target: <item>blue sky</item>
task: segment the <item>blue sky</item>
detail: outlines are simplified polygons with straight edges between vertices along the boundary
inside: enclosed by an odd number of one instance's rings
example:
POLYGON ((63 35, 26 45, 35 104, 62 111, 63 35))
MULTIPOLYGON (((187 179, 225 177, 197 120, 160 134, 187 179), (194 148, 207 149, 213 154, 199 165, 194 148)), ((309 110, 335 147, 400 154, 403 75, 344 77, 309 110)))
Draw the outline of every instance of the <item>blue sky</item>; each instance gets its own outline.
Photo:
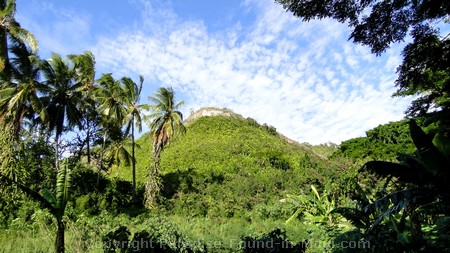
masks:
POLYGON ((17 19, 23 27, 34 33, 39 42, 39 55, 47 59, 52 51, 63 55, 80 53, 86 50, 93 52, 96 57, 97 76, 111 72, 118 78, 126 75, 137 81, 140 73, 145 79, 141 102, 147 103, 147 96, 152 95, 160 86, 172 86, 177 93, 178 98, 185 101, 183 112, 186 118, 191 111, 205 106, 226 107, 246 117, 251 117, 262 123, 267 123, 276 127, 278 131, 297 141, 317 144, 329 142, 339 143, 347 139, 365 135, 365 131, 378 125, 402 118, 412 98, 392 98, 391 94, 395 91, 396 68, 401 62, 400 52, 403 45, 395 45, 380 57, 370 54, 370 49, 353 44, 347 40, 350 32, 346 25, 330 20, 313 21, 306 23, 286 12, 272 0, 170 0, 138 0, 80 1, 17 0, 17 19))

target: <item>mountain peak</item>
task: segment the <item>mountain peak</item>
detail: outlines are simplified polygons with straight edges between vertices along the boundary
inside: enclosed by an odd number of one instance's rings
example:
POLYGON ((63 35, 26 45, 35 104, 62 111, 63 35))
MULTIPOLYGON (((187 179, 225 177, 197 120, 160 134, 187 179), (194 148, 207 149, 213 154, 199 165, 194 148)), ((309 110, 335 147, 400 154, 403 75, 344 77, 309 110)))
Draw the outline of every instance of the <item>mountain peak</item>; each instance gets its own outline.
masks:
POLYGON ((236 117, 242 118, 242 116, 233 112, 233 111, 227 108, 206 107, 203 107, 196 111, 191 113, 191 115, 186 119, 186 123, 188 124, 192 122, 201 117, 208 116, 217 116, 236 117))
POLYGON ((238 114, 227 108, 207 107, 202 107, 196 111, 191 113, 189 117, 185 120, 186 126, 192 123, 198 119, 202 117, 209 116, 209 117, 218 116, 223 116, 240 120, 248 121, 253 125, 260 128, 266 129, 266 131, 270 131, 272 135, 276 136, 280 139, 287 143, 301 148, 315 154, 323 159, 328 159, 325 155, 319 153, 315 150, 314 146, 307 143, 300 143, 284 135, 276 130, 276 128, 267 124, 260 124, 255 120, 251 118, 246 118, 240 114, 238 114))

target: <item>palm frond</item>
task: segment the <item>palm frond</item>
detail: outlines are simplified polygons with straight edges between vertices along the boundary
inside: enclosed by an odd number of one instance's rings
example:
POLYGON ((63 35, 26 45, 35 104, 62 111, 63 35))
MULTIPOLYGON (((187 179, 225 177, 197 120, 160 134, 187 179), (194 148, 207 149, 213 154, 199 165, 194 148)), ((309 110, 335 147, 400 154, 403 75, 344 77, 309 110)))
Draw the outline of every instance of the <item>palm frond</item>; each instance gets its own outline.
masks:
POLYGON ((14 16, 16 10, 16 6, 15 1, 10 0, 6 0, 5 3, 5 5, 3 9, 0 9, 0 16, 14 16))
POLYGON ((14 37, 18 39, 23 43, 29 45, 33 52, 37 52, 38 48, 38 44, 37 40, 32 33, 31 33, 25 29, 24 29, 19 26, 15 25, 13 26, 9 26, 8 32, 14 37))

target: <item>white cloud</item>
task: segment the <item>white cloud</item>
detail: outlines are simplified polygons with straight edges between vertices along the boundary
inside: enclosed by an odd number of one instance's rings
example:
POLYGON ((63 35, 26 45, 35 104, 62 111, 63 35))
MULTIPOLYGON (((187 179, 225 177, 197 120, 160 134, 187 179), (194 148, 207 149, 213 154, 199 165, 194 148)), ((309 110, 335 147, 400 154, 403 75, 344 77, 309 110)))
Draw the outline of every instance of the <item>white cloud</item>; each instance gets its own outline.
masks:
MULTIPOLYGON (((376 57, 367 49, 347 41, 349 31, 346 26, 329 20, 315 21, 306 24, 288 14, 279 6, 269 1, 257 4, 253 1, 246 1, 245 8, 257 8, 259 15, 255 19, 254 26, 244 28, 238 24, 233 24, 231 30, 210 33, 201 20, 197 22, 179 20, 175 14, 166 9, 162 11, 147 3, 143 16, 145 27, 113 36, 103 36, 93 49, 100 68, 121 75, 140 73, 145 76, 147 82, 162 86, 173 86, 186 102, 185 111, 203 106, 214 106, 231 108, 236 112, 275 126, 280 132, 300 142, 321 143, 330 141, 339 143, 346 139, 363 135, 365 131, 382 123, 402 118, 403 112, 409 103, 408 99, 390 98, 394 88, 395 73, 391 66, 398 64, 398 59, 393 56, 376 57)), ((156 86, 144 88, 144 97, 153 93, 156 86)))
POLYGON ((42 57, 49 57, 51 52, 56 52, 62 55, 80 53, 87 48, 88 45, 93 42, 93 38, 90 37, 92 20, 88 13, 81 11, 74 11, 66 9, 59 9, 52 3, 35 1, 31 1, 26 5, 21 5, 16 16, 22 26, 35 35, 39 42, 40 53, 42 57), (45 21, 50 18, 53 19, 51 23, 45 21), (26 13, 30 15, 22 15, 26 13))

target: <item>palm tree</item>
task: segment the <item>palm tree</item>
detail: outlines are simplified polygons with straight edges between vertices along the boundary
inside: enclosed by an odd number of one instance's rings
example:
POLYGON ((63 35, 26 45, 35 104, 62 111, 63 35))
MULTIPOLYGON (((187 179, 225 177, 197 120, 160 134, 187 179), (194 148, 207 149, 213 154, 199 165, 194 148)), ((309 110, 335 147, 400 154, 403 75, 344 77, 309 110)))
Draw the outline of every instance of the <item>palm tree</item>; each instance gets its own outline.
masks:
POLYGON ((56 162, 55 160, 56 169, 59 169, 59 139, 64 130, 65 126, 72 130, 76 125, 80 129, 82 129, 82 119, 81 104, 84 100, 82 89, 84 84, 80 82, 76 82, 76 72, 74 67, 72 66, 58 54, 53 54, 50 60, 43 61, 42 70, 45 78, 45 82, 48 88, 43 99, 49 116, 46 122, 50 131, 55 131, 55 140, 56 162))
MULTIPOLYGON (((2 137, 6 142, 2 144, 2 148, 0 156, 1 163, 0 166, 2 168, 6 167, 10 168, 10 161, 12 161, 15 151, 13 151, 17 145, 13 144, 18 141, 18 124, 12 127, 4 121, 6 115, 7 116, 9 123, 16 122, 21 122, 21 111, 24 112, 27 110, 21 110, 22 106, 14 107, 18 105, 14 101, 10 103, 6 100, 7 97, 12 98, 16 88, 7 87, 7 85, 11 84, 11 64, 9 58, 9 52, 8 39, 15 40, 23 45, 27 44, 35 54, 37 50, 37 41, 31 33, 21 27, 14 18, 16 7, 14 0, 0 0, 0 83, 1 92, 0 97, 1 102, 0 129, 2 137), (3 90, 6 88, 10 88, 12 89, 3 90), (11 105, 10 110, 7 108, 11 105)), ((17 98, 21 97, 25 93, 21 93, 17 98)), ((18 99, 19 105, 23 100, 18 99)))
POLYGON ((105 160, 108 161, 108 166, 110 169, 110 173, 111 173, 122 164, 128 167, 133 159, 132 155, 129 152, 129 148, 131 145, 130 141, 127 136, 122 133, 122 135, 114 136, 116 137, 111 138, 105 151, 105 160))
POLYGON ((122 78, 121 83, 123 84, 125 95, 124 93, 126 112, 124 119, 124 124, 126 125, 126 129, 125 133, 129 133, 131 130, 131 155, 132 173, 133 191, 135 196, 136 186, 136 170, 135 147, 135 125, 140 133, 142 130, 142 120, 144 117, 143 110, 148 110, 149 106, 146 104, 139 104, 144 78, 141 75, 139 84, 134 83, 130 78, 126 77, 122 78))
POLYGON ((110 73, 102 75, 102 76, 98 81, 98 86, 96 87, 95 96, 96 99, 99 103, 98 111, 108 118, 108 121, 123 122, 123 118, 126 113, 125 107, 123 106, 124 96, 124 92, 121 86, 120 80, 115 80, 110 73))
POLYGON ((14 55, 10 62, 11 74, 8 78, 4 79, 0 78, 2 84, 0 87, 0 117, 3 123, 7 124, 12 130, 14 138, 18 138, 23 122, 24 118, 34 119, 35 114, 39 114, 40 118, 46 119, 46 111, 42 102, 39 96, 47 87, 39 81, 40 75, 40 68, 41 62, 37 55, 28 47, 15 39, 12 39, 13 43, 10 50, 14 55))
POLYGON ((81 54, 77 55, 68 55, 68 59, 74 63, 74 69, 76 73, 76 77, 77 81, 83 84, 83 90, 88 91, 92 89, 94 85, 95 81, 95 57, 90 51, 86 51, 81 54))
POLYGON ((16 8, 15 0, 0 0, 0 55, 0 73, 3 74, 5 69, 9 72, 8 42, 8 36, 16 39, 23 44, 28 44, 34 53, 36 52, 38 47, 37 42, 33 34, 26 30, 21 28, 20 24, 16 21, 14 17, 16 8))
POLYGON ((148 97, 153 103, 151 106, 152 114, 150 115, 151 121, 150 125, 153 141, 152 155, 154 160, 153 169, 150 173, 146 187, 146 205, 150 208, 153 204, 156 196, 160 189, 158 179, 159 175, 160 159, 161 153, 166 145, 168 145, 175 135, 178 133, 182 134, 186 132, 186 128, 183 124, 183 115, 178 109, 184 104, 184 100, 176 103, 175 97, 175 93, 171 87, 167 88, 162 87, 152 96, 148 97))
POLYGON ((115 132, 119 132, 126 112, 124 105, 124 91, 119 80, 115 80, 110 73, 103 75, 98 81, 97 79, 97 84, 94 89, 94 96, 96 101, 99 105, 97 111, 103 115, 102 119, 101 124, 103 128, 103 136, 102 147, 99 161, 98 170, 97 186, 98 186, 100 178, 102 167, 105 147, 108 135, 115 132))
POLYGON ((96 110, 96 103, 93 97, 94 93, 95 75, 95 57, 90 51, 86 51, 79 55, 69 55, 68 58, 74 63, 74 67, 76 75, 76 81, 82 84, 82 88, 84 95, 84 101, 83 106, 81 109, 84 116, 84 122, 83 122, 86 132, 86 139, 85 139, 87 155, 87 161, 89 165, 91 161, 91 154, 90 150, 91 146, 91 140, 93 137, 95 131, 93 130, 98 124, 97 120, 99 115, 96 110))

